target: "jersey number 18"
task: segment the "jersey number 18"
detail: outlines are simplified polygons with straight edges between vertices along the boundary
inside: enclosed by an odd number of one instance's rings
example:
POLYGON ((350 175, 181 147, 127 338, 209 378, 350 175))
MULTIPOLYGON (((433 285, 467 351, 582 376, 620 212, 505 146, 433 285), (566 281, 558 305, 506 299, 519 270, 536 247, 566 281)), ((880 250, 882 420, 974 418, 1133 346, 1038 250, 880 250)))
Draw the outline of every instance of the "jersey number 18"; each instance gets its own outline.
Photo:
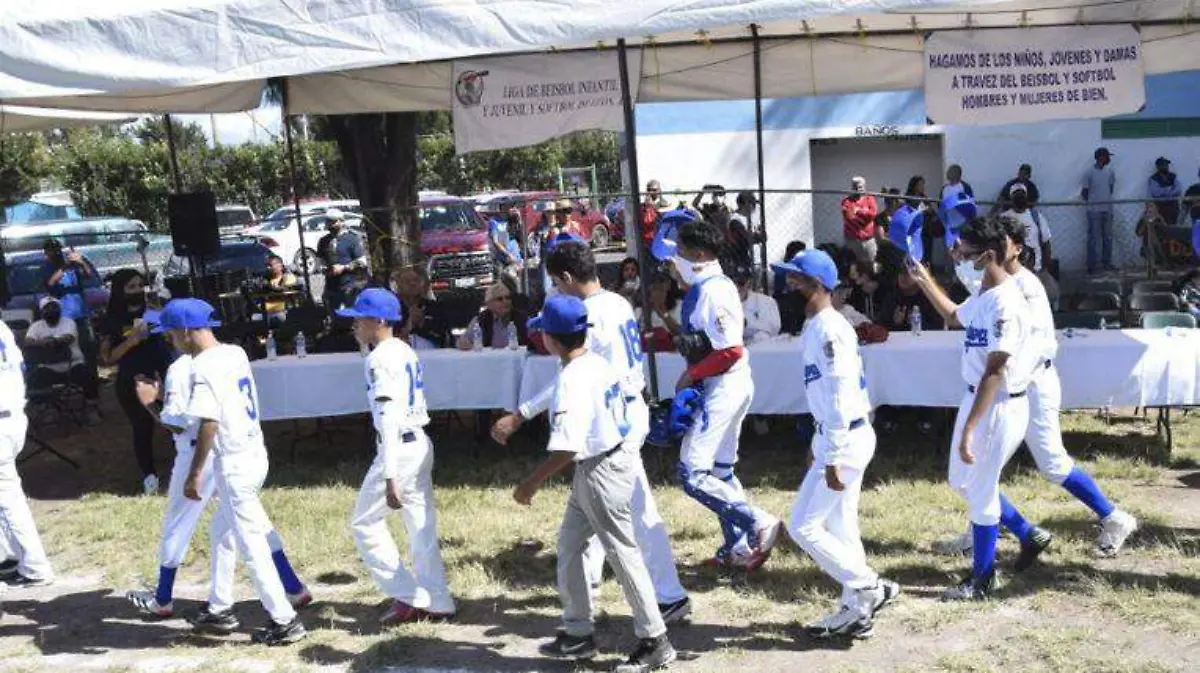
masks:
POLYGON ((643 355, 640 332, 636 321, 631 320, 626 322, 622 329, 622 335, 629 364, 631 368, 639 365, 643 359, 643 355))

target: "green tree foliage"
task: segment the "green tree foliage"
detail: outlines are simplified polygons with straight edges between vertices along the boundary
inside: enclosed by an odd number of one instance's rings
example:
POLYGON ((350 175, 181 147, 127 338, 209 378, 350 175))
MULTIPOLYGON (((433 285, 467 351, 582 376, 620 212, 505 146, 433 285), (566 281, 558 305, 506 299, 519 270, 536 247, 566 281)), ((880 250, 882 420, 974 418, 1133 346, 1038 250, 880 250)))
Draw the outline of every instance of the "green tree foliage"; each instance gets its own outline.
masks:
POLYGON ((0 137, 0 208, 21 202, 38 191, 41 181, 50 177, 51 171, 50 155, 40 134, 30 133, 28 134, 7 134, 0 137))

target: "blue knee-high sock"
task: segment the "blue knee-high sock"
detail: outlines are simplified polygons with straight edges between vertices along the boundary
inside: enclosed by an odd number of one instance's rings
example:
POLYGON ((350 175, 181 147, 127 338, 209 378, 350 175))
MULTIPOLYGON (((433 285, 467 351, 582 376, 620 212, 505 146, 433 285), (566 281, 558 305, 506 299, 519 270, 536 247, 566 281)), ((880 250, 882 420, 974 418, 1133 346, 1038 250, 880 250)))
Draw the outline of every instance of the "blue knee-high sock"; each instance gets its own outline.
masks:
POLYGON ((1022 542, 1027 542, 1032 531, 1033 527, 1019 512, 1007 497, 1002 494, 1000 496, 1001 511, 1000 520, 1002 525, 1011 532, 1022 542))
POLYGON ((158 583, 155 594, 155 600, 161 606, 166 605, 172 602, 173 594, 173 588, 175 581, 177 569, 172 567, 160 566, 158 583))
POLYGON ((1075 466, 1062 484, 1063 488, 1092 510, 1102 519, 1107 517, 1115 510, 1115 506, 1108 500, 1099 487, 1089 475, 1075 466))
POLYGON ((292 594, 300 593, 304 590, 304 586, 294 571, 282 548, 281 550, 272 552, 272 558, 280 579, 287 593, 292 594))
POLYGON ((999 531, 999 525, 986 525, 972 524, 973 540, 973 559, 972 578, 977 579, 982 579, 993 572, 995 563, 996 547, 999 531))

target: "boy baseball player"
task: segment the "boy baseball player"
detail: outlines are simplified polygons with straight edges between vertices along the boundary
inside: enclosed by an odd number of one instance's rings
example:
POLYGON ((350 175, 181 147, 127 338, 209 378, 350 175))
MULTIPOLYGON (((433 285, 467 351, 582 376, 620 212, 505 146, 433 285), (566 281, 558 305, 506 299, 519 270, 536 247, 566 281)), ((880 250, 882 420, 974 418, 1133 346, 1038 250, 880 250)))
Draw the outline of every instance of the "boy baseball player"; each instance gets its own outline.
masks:
POLYGON ((24 446, 28 422, 25 412, 26 396, 22 354, 9 327, 0 320, 0 535, 4 536, 4 551, 13 563, 5 563, 5 580, 9 585, 31 587, 48 585, 54 581, 54 574, 45 552, 17 471, 16 460, 24 446))
POLYGON ((677 235, 677 256, 671 259, 682 283, 688 287, 682 305, 680 347, 689 365, 676 384, 676 392, 697 384, 702 387, 706 412, 702 421, 693 425, 683 437, 680 458, 680 478, 686 493, 719 516, 724 541, 711 563, 721 566, 740 566, 752 571, 766 562, 783 526, 779 519, 751 505, 734 472, 742 424, 747 414, 755 391, 743 342, 744 315, 737 287, 722 271, 717 257, 724 244, 724 237, 714 225, 703 221, 682 224, 677 235))
MULTIPOLYGON (((164 383, 142 377, 136 383, 136 390, 142 404, 173 436, 176 454, 167 493, 167 505, 162 524, 162 536, 158 555, 160 563, 158 582, 154 591, 136 590, 127 593, 127 599, 145 616, 165 619, 173 616, 173 591, 177 570, 183 560, 207 503, 215 494, 215 480, 211 478, 213 460, 211 454, 203 466, 200 482, 200 500, 192 500, 184 496, 183 489, 193 458, 198 426, 197 420, 186 415, 191 399, 192 373, 192 356, 182 353, 168 368, 164 383)), ((197 629, 229 634, 240 626, 232 611, 236 550, 232 532, 217 524, 211 527, 211 589, 209 601, 191 621, 197 629)), ((272 558, 291 604, 298 609, 311 603, 313 597, 296 575, 282 547, 282 541, 274 530, 267 536, 272 550, 272 558)), ((153 333, 162 333, 161 312, 148 310, 144 318, 153 333)))
MULTIPOLYGON (((1004 466, 1019 446, 1028 426, 1029 407, 1027 393, 1036 355, 1024 296, 1004 267, 1008 249, 1007 237, 997 219, 976 218, 963 225, 954 249, 957 276, 972 295, 963 305, 955 305, 920 264, 910 265, 910 273, 949 325, 965 326, 965 345, 961 369, 967 389, 957 415, 950 454, 949 479, 952 487, 967 500, 972 532, 973 567, 969 577, 943 594, 943 600, 985 599, 995 588, 995 553, 1000 521, 1020 515, 1000 491, 999 480, 1004 466)), ((1028 567, 1045 548, 1044 544, 1023 541, 1017 567, 1028 567)))
MULTIPOLYGON (((1057 344, 1052 310, 1045 290, 1037 275, 1021 263, 1021 251, 1026 248, 1028 229, 1022 221, 1011 217, 1001 217, 1000 221, 1012 247, 1005 265, 1029 305, 1033 336, 1037 345, 1037 358, 1032 379, 1028 388, 1030 419, 1025 441, 1041 473, 1048 481, 1061 486, 1095 513, 1100 518, 1101 530, 1094 552, 1098 557, 1111 557, 1117 555, 1127 539, 1137 528, 1136 519, 1110 502, 1089 474, 1079 468, 1067 453, 1062 440, 1060 418, 1062 387, 1053 360, 1057 353, 1057 344)), ((1050 534, 1030 524, 1018 516, 1011 521, 1002 519, 1001 523, 1024 543, 1037 544, 1034 540, 1040 537, 1048 542, 1050 534)))
POLYGON ((529 327, 544 332, 546 348, 562 362, 550 408, 552 423, 547 449, 551 455, 515 489, 514 500, 526 506, 546 480, 574 463, 575 470, 569 499, 558 536, 558 584, 563 607, 563 628, 554 640, 538 648, 545 656, 564 659, 586 659, 596 655, 592 595, 583 555, 593 535, 598 537, 632 610, 638 645, 617 672, 638 673, 667 666, 676 656, 656 603, 652 582, 636 543, 630 505, 636 480, 637 458, 623 442, 628 426, 623 378, 604 359, 587 349, 588 315, 586 304, 577 297, 561 294, 548 298, 540 315, 530 321, 529 327))
POLYGON ((438 542, 432 480, 433 450, 423 428, 429 423, 422 381, 422 367, 413 348, 393 335, 393 326, 404 321, 400 300, 387 289, 369 288, 358 295, 352 308, 339 310, 339 315, 354 318, 354 334, 359 343, 372 349, 365 362, 368 398, 377 439, 377 455, 365 478, 350 522, 359 554, 376 584, 394 601, 379 621, 386 626, 432 618, 444 620, 453 616, 456 608, 448 588, 438 542), (389 509, 400 510, 408 534, 414 574, 405 569, 386 520, 389 509))
POLYGON ((218 342, 211 328, 219 325, 214 309, 201 299, 172 299, 161 314, 161 325, 178 349, 192 357, 192 392, 186 415, 198 421, 196 447, 183 489, 184 497, 194 501, 201 501, 205 466, 212 453, 212 478, 220 501, 214 523, 214 539, 220 539, 229 529, 249 567, 252 582, 270 618, 267 625, 253 634, 253 642, 270 645, 290 644, 300 640, 307 634, 287 597, 285 589, 274 566, 268 537, 273 527, 259 499, 259 492, 268 472, 268 458, 259 421, 257 392, 248 359, 240 348, 218 342))
MULTIPOLYGON (((635 536, 653 583, 660 612, 667 624, 683 620, 691 611, 690 601, 679 580, 666 528, 655 503, 640 455, 641 449, 649 430, 649 409, 643 397, 645 388, 640 331, 629 302, 619 295, 602 289, 598 279, 594 257, 589 247, 583 243, 571 242, 557 245, 544 262, 552 280, 560 292, 583 299, 590 323, 586 341, 587 349, 603 358, 619 373, 630 426, 622 444, 633 458, 634 486, 631 506, 635 536)), ((492 436, 503 445, 525 420, 535 417, 549 408, 554 392, 554 386, 550 386, 534 398, 522 404, 518 412, 501 418, 495 425, 492 436)), ((597 588, 601 582, 605 554, 597 536, 593 536, 585 554, 585 565, 591 585, 597 588)))
POLYGON ((867 564, 858 525, 858 507, 863 474, 875 451, 876 436, 868 417, 871 410, 857 336, 847 320, 832 306, 831 293, 838 283, 837 266, 825 251, 813 250, 799 253, 788 262, 772 266, 787 273, 788 287, 804 296, 806 319, 801 338, 805 392, 817 427, 811 445, 811 462, 793 506, 788 531, 796 542, 810 555, 820 568, 843 586, 840 607, 829 615, 806 626, 807 632, 818 638, 841 636, 864 638, 872 633, 874 615, 899 593, 899 584, 879 577, 867 564))

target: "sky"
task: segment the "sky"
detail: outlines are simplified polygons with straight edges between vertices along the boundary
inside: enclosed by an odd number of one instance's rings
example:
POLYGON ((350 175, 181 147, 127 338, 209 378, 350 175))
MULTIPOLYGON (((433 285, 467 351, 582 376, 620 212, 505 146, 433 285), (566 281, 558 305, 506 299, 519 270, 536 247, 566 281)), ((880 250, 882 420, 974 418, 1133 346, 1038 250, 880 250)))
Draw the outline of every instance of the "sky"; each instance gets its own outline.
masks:
POLYGON ((205 115, 172 115, 173 119, 177 119, 185 123, 197 123, 211 142, 215 131, 216 141, 221 144, 235 145, 246 143, 263 143, 270 142, 281 133, 280 107, 276 106, 265 106, 255 110, 240 113, 205 115))

